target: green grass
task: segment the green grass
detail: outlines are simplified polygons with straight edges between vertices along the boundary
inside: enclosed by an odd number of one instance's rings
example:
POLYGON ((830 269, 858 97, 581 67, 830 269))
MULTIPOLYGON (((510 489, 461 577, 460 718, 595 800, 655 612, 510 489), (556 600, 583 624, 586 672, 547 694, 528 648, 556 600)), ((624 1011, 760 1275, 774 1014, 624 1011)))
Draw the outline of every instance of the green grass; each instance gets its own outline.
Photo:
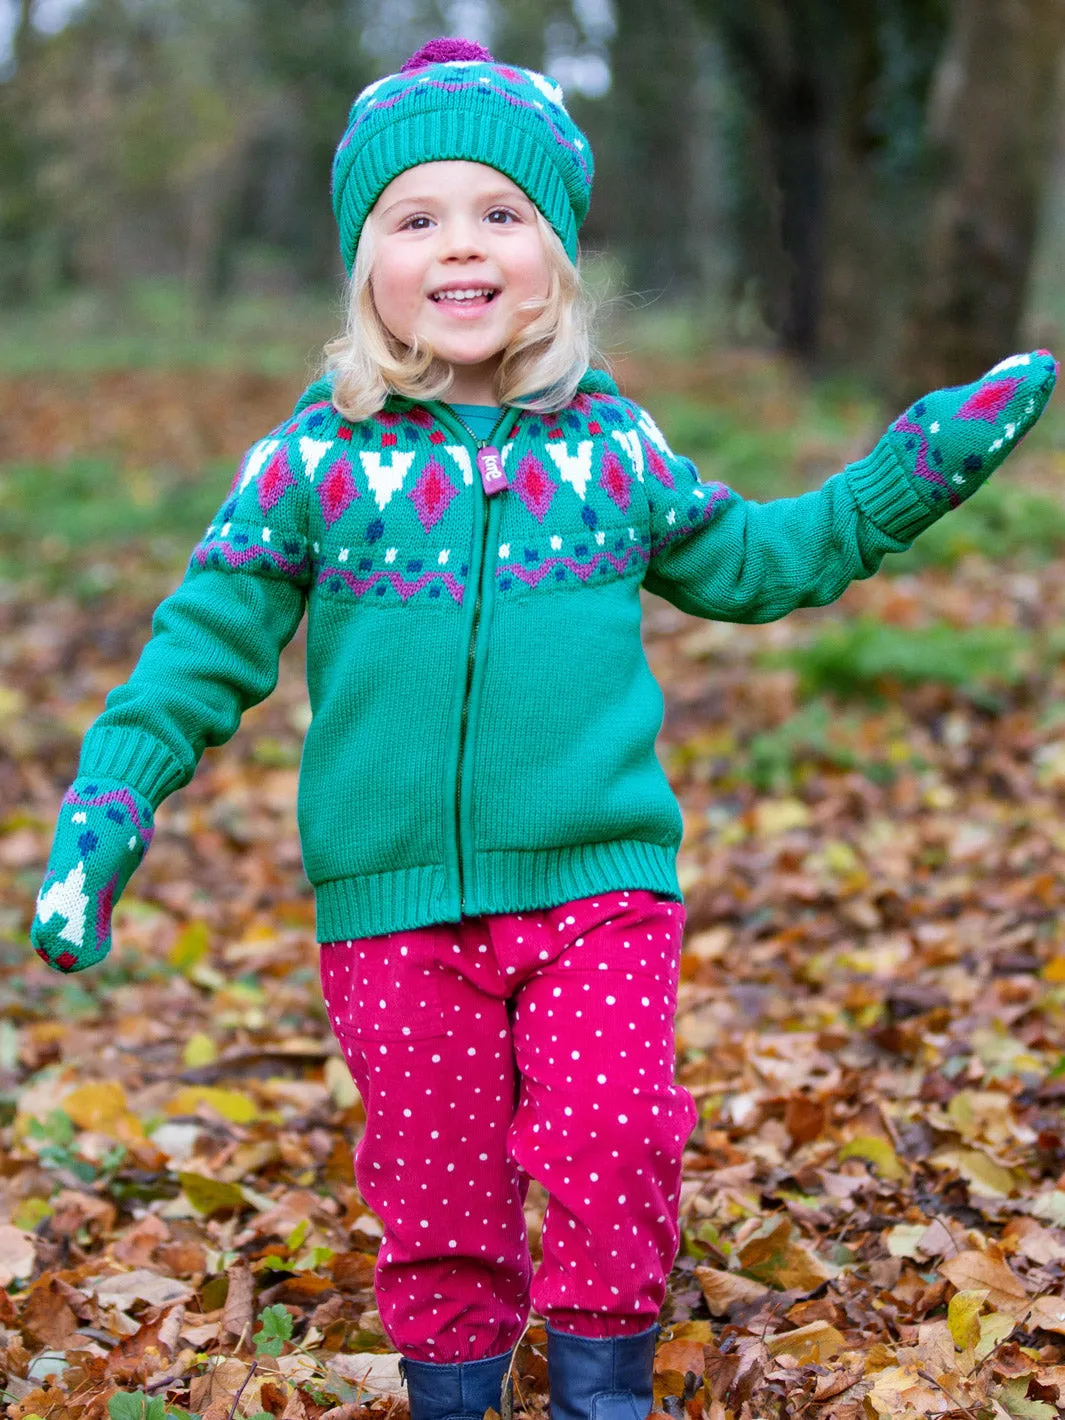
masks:
POLYGON ((896 689, 932 683, 957 688, 977 700, 993 704, 995 693, 1015 686, 1055 661, 1062 652, 1061 637, 1042 638, 1016 628, 988 627, 959 628, 941 623, 919 628, 904 628, 879 622, 867 616, 831 624, 806 645, 766 654, 764 664, 790 666, 799 672, 804 693, 811 695, 830 694, 840 698, 885 699, 896 689))
MULTIPOLYGON (((800 494, 841 468, 859 444, 863 451, 874 442, 867 432, 878 427, 875 402, 842 384, 813 385, 804 395, 796 418, 768 427, 756 423, 742 406, 706 405, 688 396, 666 394, 655 402, 655 413, 674 449, 693 459, 703 478, 723 481, 743 496, 759 500, 800 494)), ((896 575, 928 567, 953 567, 965 556, 978 555, 993 561, 1044 562, 1065 554, 1065 500, 1016 485, 1009 464, 968 501, 945 516, 919 537, 908 553, 887 558, 882 571, 896 575)), ((1065 413, 1052 408, 1026 441, 1026 454, 1065 448, 1065 413)))
POLYGON ((235 296, 219 304, 205 324, 195 321, 180 282, 157 279, 133 283, 118 295, 92 290, 66 293, 39 307, 5 312, 0 329, 0 377, 45 373, 78 373, 131 368, 223 368, 285 376, 316 364, 325 341, 338 332, 342 324, 340 293, 235 296))
POLYGON ((119 561, 126 565, 140 557, 157 566, 179 569, 221 502, 232 472, 219 468, 194 479, 171 472, 122 472, 103 460, 76 460, 61 466, 13 465, 0 470, 0 582, 32 580, 47 590, 69 590, 81 598, 111 589, 119 575, 119 561))
POLYGON ((972 499, 947 515, 921 535, 907 554, 889 559, 888 571, 904 572, 927 566, 952 567, 965 556, 976 554, 993 561, 1047 561, 1065 554, 1065 502, 1011 485, 1007 471, 984 486, 972 499))

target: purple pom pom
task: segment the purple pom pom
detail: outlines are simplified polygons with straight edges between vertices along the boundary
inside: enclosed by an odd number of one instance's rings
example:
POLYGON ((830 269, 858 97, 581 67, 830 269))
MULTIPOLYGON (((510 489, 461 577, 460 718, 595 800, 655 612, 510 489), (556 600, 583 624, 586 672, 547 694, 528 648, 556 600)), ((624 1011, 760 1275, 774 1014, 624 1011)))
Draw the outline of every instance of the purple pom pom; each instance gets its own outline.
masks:
POLYGON ((407 60, 402 67, 401 73, 410 73, 435 64, 459 61, 491 63, 495 62, 491 53, 481 45, 465 39, 441 37, 429 42, 407 60))

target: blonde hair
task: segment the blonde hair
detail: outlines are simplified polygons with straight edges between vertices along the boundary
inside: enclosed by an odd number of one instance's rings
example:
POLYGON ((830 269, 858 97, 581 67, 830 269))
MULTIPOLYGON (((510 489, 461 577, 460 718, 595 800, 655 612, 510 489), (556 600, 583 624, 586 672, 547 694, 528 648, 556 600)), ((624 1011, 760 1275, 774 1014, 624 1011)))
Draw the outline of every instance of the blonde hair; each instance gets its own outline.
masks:
MULTIPOLYGON (((555 412, 572 402, 592 354, 591 325, 593 305, 576 266, 571 262, 558 236, 537 209, 535 214, 551 277, 547 297, 524 303, 519 309, 533 314, 504 351, 496 380, 497 402, 539 412, 555 412)), ((371 282, 375 244, 370 220, 363 227, 348 288, 346 330, 325 347, 325 372, 333 375, 332 401, 340 413, 355 423, 379 411, 392 393, 419 401, 445 398, 454 380, 453 368, 416 340, 407 347, 384 326, 374 302, 371 282)))

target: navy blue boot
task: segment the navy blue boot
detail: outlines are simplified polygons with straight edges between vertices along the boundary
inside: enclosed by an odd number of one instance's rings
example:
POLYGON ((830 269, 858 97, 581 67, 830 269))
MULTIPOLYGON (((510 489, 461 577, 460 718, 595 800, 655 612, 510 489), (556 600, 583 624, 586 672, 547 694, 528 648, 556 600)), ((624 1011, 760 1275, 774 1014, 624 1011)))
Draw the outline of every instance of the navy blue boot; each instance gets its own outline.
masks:
POLYGON ((547 1356, 551 1420, 645 1420, 653 1408, 653 1363, 659 1327, 655 1325, 640 1333, 610 1338, 587 1338, 558 1332, 548 1324, 547 1356))
POLYGON ((404 1358, 399 1366, 406 1383, 412 1420, 482 1420, 489 1407, 502 1415, 503 1410, 502 1393, 511 1361, 511 1351, 502 1355, 473 1361, 446 1364, 425 1362, 404 1358))

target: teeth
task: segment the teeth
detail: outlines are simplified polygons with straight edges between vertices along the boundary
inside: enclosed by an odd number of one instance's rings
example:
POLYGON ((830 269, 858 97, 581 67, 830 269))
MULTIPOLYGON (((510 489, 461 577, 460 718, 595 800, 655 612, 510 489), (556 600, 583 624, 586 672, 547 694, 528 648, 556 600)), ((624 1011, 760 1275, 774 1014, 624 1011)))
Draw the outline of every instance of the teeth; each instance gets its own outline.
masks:
POLYGON ((490 288, 478 288, 480 289, 458 290, 437 293, 431 298, 435 301, 452 300, 463 301, 492 296, 495 291, 490 288))

